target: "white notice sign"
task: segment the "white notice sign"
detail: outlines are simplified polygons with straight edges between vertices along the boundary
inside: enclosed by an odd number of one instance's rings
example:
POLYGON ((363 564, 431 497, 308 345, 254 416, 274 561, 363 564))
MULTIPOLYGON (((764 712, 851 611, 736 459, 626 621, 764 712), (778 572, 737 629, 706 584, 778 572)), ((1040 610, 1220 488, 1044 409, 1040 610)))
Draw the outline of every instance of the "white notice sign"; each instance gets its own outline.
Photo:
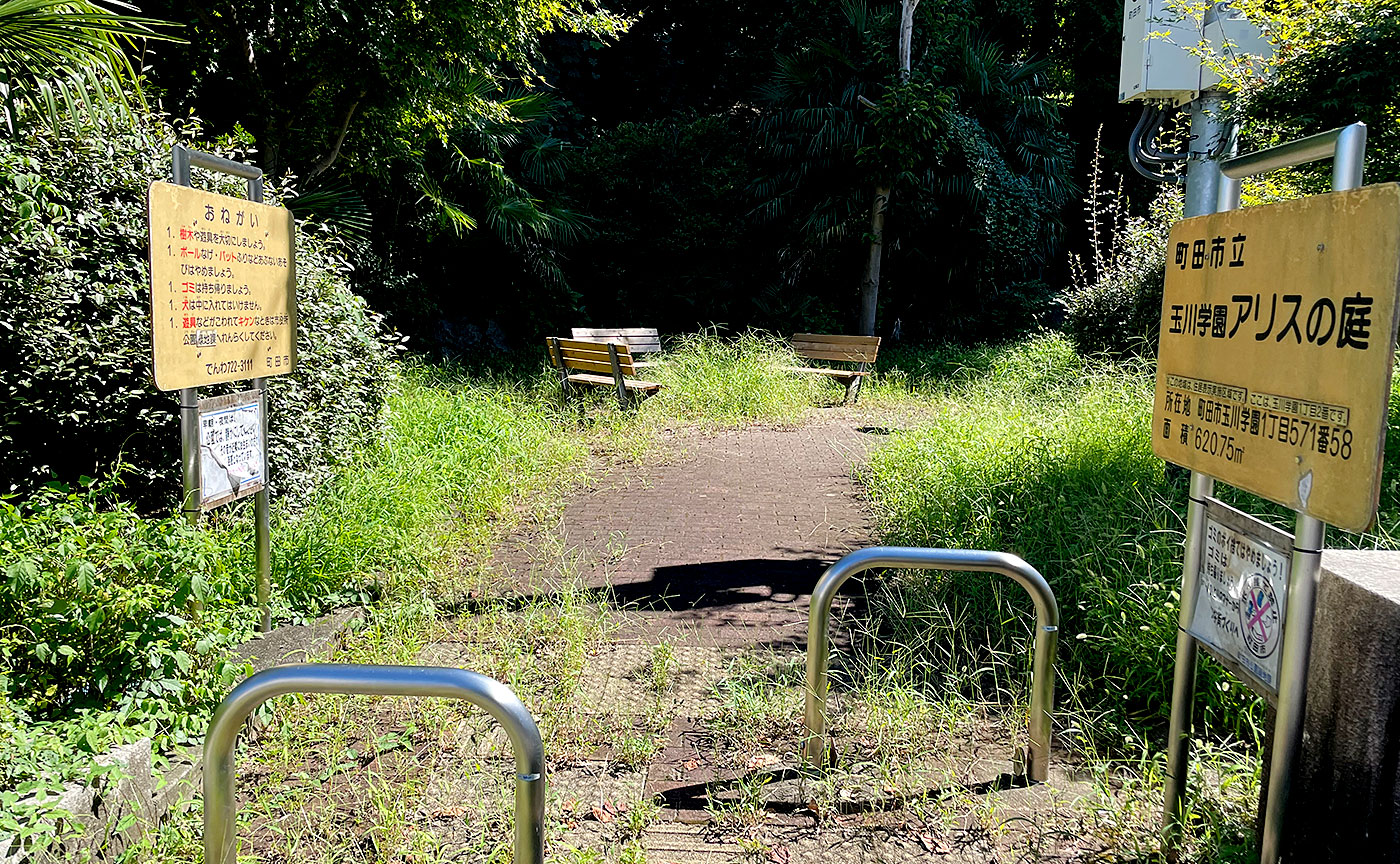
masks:
POLYGON ((265 451, 262 420, 263 412, 262 393, 255 390, 230 395, 199 400, 199 424, 201 499, 202 508, 208 510, 261 490, 265 484, 265 451))
POLYGON ((1194 611, 1189 633, 1214 650, 1221 660, 1232 663, 1270 694, 1276 693, 1293 540, 1288 534, 1211 498, 1206 505, 1205 535, 1194 611))

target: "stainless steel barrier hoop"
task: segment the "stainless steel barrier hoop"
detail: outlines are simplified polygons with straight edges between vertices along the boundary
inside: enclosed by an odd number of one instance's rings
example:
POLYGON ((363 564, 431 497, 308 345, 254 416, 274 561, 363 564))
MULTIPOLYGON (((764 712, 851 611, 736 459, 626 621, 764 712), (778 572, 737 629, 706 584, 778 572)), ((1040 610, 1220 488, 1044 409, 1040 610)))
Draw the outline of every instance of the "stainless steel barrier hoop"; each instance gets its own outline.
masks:
POLYGON ((294 664, 260 671, 239 684, 214 712, 204 745, 204 864, 233 864, 236 833, 236 804, 233 753, 240 728, 255 709, 270 698, 291 693, 331 693, 371 695, 429 696, 461 699, 483 709, 503 726, 511 742, 516 764, 515 798, 514 861, 524 864, 542 864, 546 787, 543 745, 538 728, 527 709, 506 685, 478 673, 455 668, 338 664, 294 664))
POLYGON ((829 686, 830 610, 837 589, 853 575, 872 568, 905 568, 997 573, 1012 578, 1031 595, 1036 613, 1029 727, 1030 749, 1026 774, 1031 781, 1043 782, 1048 776, 1054 681, 1054 660, 1058 638, 1059 614, 1054 594, 1044 577, 1022 559, 1012 554, 988 551, 898 547, 873 547, 851 553, 832 565, 820 579, 811 597, 805 714, 806 738, 803 752, 808 762, 819 765, 824 763, 827 691, 829 686))

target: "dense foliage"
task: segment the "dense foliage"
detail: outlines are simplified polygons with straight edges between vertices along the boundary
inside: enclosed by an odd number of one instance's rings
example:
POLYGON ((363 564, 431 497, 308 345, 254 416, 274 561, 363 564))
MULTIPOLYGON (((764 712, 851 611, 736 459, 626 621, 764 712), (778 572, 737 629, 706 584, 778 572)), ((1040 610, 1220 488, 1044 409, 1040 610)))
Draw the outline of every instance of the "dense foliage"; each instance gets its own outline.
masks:
MULTIPOLYGON (((157 118, 145 118, 134 124, 29 125, 20 135, 0 139, 0 237, 0 366, 6 373, 0 380, 0 491, 29 490, 53 477, 65 482, 105 473, 120 458, 130 466, 124 496, 149 503, 168 502, 178 496, 179 439, 174 397, 156 390, 151 378, 145 194, 151 180, 168 175, 169 153, 177 132, 157 118)), ((301 363, 296 374, 272 380, 270 461, 276 490, 303 491, 326 477, 340 453, 375 436, 382 406, 394 378, 390 362, 398 341, 347 287, 345 247, 332 230, 304 223, 297 234, 301 363)), ((237 183, 218 181, 215 186, 228 194, 243 194, 237 183)))
POLYGON ((1253 93, 1247 109, 1253 135, 1289 137, 1312 134, 1359 121, 1368 125, 1366 182, 1400 181, 1400 105, 1395 86, 1400 73, 1400 59, 1394 49, 1400 37, 1400 3, 1390 0, 1362 2, 1303 4, 1285 4, 1272 15, 1295 26, 1286 33, 1302 45, 1283 45, 1276 77, 1253 93))
POLYGON ((1155 355, 1161 312, 1161 300, 1165 276, 1167 230, 1181 215, 1182 194, 1175 186, 1162 187, 1145 217, 1130 215, 1121 187, 1112 190, 1100 187, 1101 176, 1096 171, 1085 206, 1090 226, 1091 255, 1073 263, 1074 285, 1062 296, 1066 316, 1062 327, 1079 351, 1086 354, 1100 353, 1121 357, 1133 354, 1155 355))
MULTIPOLYGON (((53 794, 66 779, 93 781, 110 770, 92 761, 112 745, 150 737, 158 754, 201 736, 212 708, 248 670, 234 650, 255 627, 252 540, 248 519, 226 516, 196 530, 181 519, 144 517, 123 500, 127 493, 120 475, 66 487, 53 483, 20 502, 0 501, 0 836, 16 835, 30 848, 58 840, 53 794)), ((274 501, 273 615, 279 621, 315 616, 330 606, 369 602, 377 597, 456 599, 466 591, 458 566, 440 567, 445 555, 482 548, 515 514, 515 505, 567 482, 585 447, 564 429, 552 404, 520 388, 465 381, 458 375, 413 370, 390 398, 387 426, 374 444, 361 446, 333 480, 320 484, 297 512, 274 501)))

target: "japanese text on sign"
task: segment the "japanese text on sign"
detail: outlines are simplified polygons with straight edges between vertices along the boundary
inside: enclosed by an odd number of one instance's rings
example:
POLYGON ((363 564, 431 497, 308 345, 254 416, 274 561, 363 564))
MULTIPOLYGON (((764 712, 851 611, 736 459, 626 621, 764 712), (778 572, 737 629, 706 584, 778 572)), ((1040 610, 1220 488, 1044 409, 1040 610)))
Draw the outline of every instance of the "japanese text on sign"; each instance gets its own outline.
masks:
POLYGON ((263 404, 260 392, 256 390, 199 400, 199 433, 201 496, 201 507, 207 510, 256 492, 265 486, 265 455, 262 416, 263 404))
POLYGON ((152 183, 149 193, 149 209, 153 358, 156 386, 166 390, 289 373, 294 368, 296 323, 293 221, 287 210, 166 183, 152 183))
POLYGON ((1153 419, 1153 448, 1158 455, 1346 529, 1365 530, 1375 514, 1395 337, 1397 287, 1400 283, 1400 186, 1389 184, 1183 220, 1173 227, 1169 243, 1153 419))
POLYGON ((1197 581, 1196 599, 1189 632, 1271 694, 1276 693, 1292 547, 1289 535, 1215 500, 1207 501, 1205 538, 1197 581))

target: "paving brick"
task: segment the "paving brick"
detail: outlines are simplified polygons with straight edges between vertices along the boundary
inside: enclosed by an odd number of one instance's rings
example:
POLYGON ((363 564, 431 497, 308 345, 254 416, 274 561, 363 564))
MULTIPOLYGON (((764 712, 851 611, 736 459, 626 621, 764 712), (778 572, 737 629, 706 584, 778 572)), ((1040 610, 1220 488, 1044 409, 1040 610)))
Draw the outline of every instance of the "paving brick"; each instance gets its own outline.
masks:
MULTIPOLYGON (((873 440, 850 425, 814 424, 792 429, 749 428, 708 435, 687 432, 679 443, 685 455, 661 465, 623 472, 568 502, 555 532, 567 557, 582 557, 581 576, 591 588, 611 587, 616 604, 632 613, 624 637, 648 643, 662 637, 711 646, 791 646, 804 644, 810 592, 824 568, 851 550, 873 544, 871 523, 851 476, 873 440)), ((521 584, 540 591, 559 577, 558 558, 534 553, 527 542, 508 549, 497 563, 521 584)))

